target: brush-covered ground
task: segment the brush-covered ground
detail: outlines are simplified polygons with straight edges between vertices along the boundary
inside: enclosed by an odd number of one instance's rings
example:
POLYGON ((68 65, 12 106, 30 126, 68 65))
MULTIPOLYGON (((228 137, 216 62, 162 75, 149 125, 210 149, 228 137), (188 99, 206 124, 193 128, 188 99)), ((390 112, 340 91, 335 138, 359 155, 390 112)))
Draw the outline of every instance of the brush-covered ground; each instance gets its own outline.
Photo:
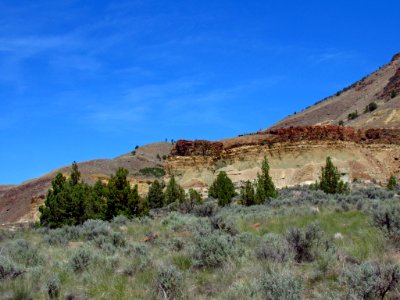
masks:
POLYGON ((152 212, 151 217, 129 220, 123 217, 116 217, 111 223, 91 219, 80 226, 73 227, 69 226, 58 229, 34 228, 0 231, 0 299, 304 299, 399 299, 400 270, 398 266, 397 237, 400 233, 400 200, 396 192, 374 187, 353 187, 350 195, 328 195, 320 191, 312 191, 306 187, 280 189, 278 198, 266 204, 247 207, 234 204, 228 207, 218 208, 215 201, 209 200, 200 205, 174 211, 170 208, 152 212))

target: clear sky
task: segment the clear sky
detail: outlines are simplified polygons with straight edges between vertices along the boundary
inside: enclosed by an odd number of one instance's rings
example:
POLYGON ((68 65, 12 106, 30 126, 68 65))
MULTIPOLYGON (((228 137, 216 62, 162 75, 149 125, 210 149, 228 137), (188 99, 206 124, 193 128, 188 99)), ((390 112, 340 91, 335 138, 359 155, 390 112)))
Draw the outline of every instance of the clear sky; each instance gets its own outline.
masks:
POLYGON ((38 0, 0 0, 0 183, 17 183, 43 174, 72 162, 100 158, 111 158, 130 151, 137 145, 168 139, 206 139, 215 140, 265 128, 282 118, 336 92, 388 62, 395 53, 400 51, 399 24, 400 1, 337 0, 333 1, 297 1, 173 0, 110 1, 38 0))

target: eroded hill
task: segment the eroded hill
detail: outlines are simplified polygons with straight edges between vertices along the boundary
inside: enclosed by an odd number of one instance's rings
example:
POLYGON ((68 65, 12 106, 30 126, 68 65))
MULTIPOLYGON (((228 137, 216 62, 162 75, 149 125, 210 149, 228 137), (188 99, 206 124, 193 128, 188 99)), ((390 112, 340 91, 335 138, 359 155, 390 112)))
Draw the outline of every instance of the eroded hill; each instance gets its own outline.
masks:
POLYGON ((270 173, 276 185, 280 187, 311 183, 318 179, 321 167, 325 164, 326 157, 331 156, 335 165, 337 165, 345 180, 350 181, 357 179, 376 181, 384 184, 391 174, 400 174, 400 129, 356 129, 340 126, 310 126, 306 127, 280 128, 224 140, 218 142, 196 141, 178 141, 169 158, 166 166, 169 172, 175 175, 185 188, 196 188, 205 192, 220 171, 225 171, 237 186, 245 180, 254 180, 259 172, 262 159, 266 156, 269 160, 271 169, 270 173))
POLYGON ((390 63, 387 64, 378 70, 332 96, 327 98, 312 106, 307 108, 301 112, 291 115, 276 123, 270 128, 312 125, 337 125, 342 121, 345 126, 349 126, 357 128, 400 128, 400 53, 394 56, 390 63), (370 103, 377 103, 377 108, 372 111, 365 112, 366 108, 370 103), (358 117, 354 116, 357 111, 358 117))
MULTIPOLYGON (((166 156, 169 154, 173 146, 169 143, 154 143, 136 149, 134 153, 128 153, 113 159, 101 159, 78 163, 79 169, 82 175, 82 179, 89 184, 93 184, 99 179, 103 181, 107 181, 111 174, 115 173, 117 169, 121 167, 126 168, 129 172, 129 178, 132 185, 138 184, 139 192, 143 194, 147 192, 149 184, 156 178, 151 171, 156 170, 163 170, 166 156)), ((43 202, 52 180, 59 171, 68 176, 71 167, 64 167, 51 172, 39 178, 30 180, 19 185, 3 186, 0 189, 0 223, 21 222, 36 220, 38 216, 38 208, 43 202)))

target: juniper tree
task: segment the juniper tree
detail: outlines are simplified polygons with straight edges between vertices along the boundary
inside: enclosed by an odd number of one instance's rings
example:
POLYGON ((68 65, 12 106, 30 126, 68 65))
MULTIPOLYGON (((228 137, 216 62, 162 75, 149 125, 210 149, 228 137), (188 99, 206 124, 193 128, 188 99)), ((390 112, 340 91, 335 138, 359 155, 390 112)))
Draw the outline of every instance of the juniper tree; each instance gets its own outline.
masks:
POLYGON ((176 181, 174 176, 172 175, 165 192, 165 204, 170 204, 176 201, 182 204, 185 200, 185 194, 184 190, 176 181))
POLYGON ((163 207, 165 198, 163 192, 163 187, 158 180, 156 180, 150 185, 149 190, 147 197, 148 202, 151 209, 163 207))
POLYGON ((81 177, 81 173, 79 172, 77 163, 74 161, 72 164, 71 168, 71 172, 70 176, 69 181, 71 185, 77 185, 79 182, 81 177))
POLYGON ((116 171, 116 175, 112 175, 107 185, 106 194, 107 201, 106 210, 106 219, 110 220, 115 216, 120 215, 124 215, 129 218, 136 216, 141 214, 139 207, 140 202, 140 198, 138 194, 138 187, 136 186, 132 189, 129 182, 127 177, 129 173, 125 168, 120 168, 116 171))
POLYGON ((241 187, 240 195, 241 197, 241 203, 246 206, 250 206, 256 204, 255 197, 254 185, 253 184, 250 180, 247 180, 244 185, 244 186, 241 187))
POLYGON ((192 188, 190 188, 188 194, 188 199, 190 203, 195 204, 202 204, 203 201, 202 198, 201 194, 197 191, 192 188))
POLYGON ((260 172, 257 176, 255 199, 255 203, 259 204, 263 203, 266 199, 275 198, 279 195, 277 191, 270 175, 269 174, 269 164, 268 160, 266 156, 265 155, 261 165, 261 175, 260 172))
POLYGON ((225 206, 231 203, 232 198, 235 196, 235 189, 233 184, 231 180, 224 171, 221 171, 218 175, 214 182, 212 184, 209 189, 209 196, 218 199, 218 204, 221 206, 225 206))
POLYGON ((341 193, 346 193, 349 189, 348 184, 343 182, 340 178, 340 174, 336 166, 334 166, 330 157, 326 157, 326 165, 322 169, 320 179, 321 180, 316 182, 315 187, 318 189, 320 189, 326 193, 330 194, 341 193))

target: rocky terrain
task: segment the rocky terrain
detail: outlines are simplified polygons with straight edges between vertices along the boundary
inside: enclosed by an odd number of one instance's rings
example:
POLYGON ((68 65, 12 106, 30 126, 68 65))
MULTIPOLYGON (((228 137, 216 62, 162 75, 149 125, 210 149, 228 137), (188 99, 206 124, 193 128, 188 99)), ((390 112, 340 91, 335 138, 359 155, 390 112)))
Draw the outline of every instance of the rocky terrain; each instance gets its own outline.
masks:
POLYGON ((265 155, 270 160, 271 174, 276 185, 280 187, 311 183, 318 179, 320 169, 325 163, 326 156, 331 156, 335 165, 337 165, 345 180, 350 181, 357 179, 369 181, 373 180, 384 184, 391 174, 400 174, 400 129, 357 129, 340 126, 309 126, 305 127, 281 128, 242 136, 217 142, 204 142, 178 141, 166 165, 169 173, 174 174, 185 188, 195 188, 205 191, 220 171, 225 171, 237 186, 244 180, 254 180, 260 170, 260 163, 265 155))
POLYGON ((272 126, 272 128, 310 125, 337 125, 342 120, 344 125, 359 128, 400 128, 400 53, 394 56, 390 62, 368 76, 362 79, 332 96, 318 102, 314 105, 300 112, 283 119, 272 126), (371 112, 364 113, 366 106, 373 102, 377 103, 378 108, 371 112), (349 120, 347 116, 357 111, 359 116, 357 118, 349 120))

